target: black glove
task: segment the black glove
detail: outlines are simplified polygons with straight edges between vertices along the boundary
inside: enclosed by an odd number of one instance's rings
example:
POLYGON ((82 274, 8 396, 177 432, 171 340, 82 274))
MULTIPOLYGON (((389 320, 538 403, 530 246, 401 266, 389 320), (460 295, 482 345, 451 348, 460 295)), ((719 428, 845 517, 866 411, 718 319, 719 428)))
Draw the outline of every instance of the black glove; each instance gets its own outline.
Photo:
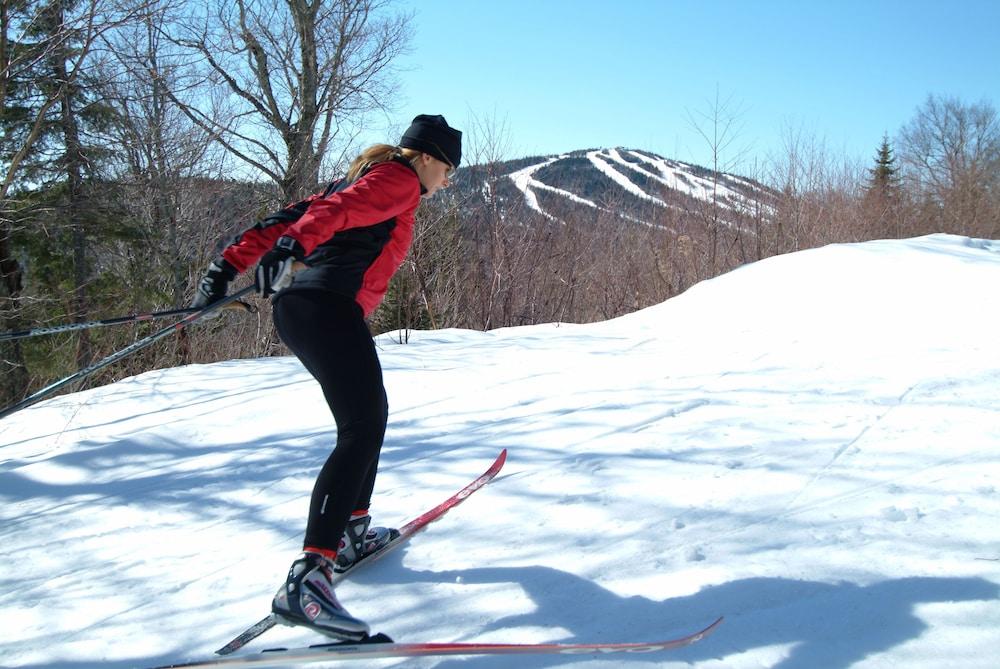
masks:
POLYGON ((288 236, 282 236, 277 241, 274 247, 261 258, 255 272, 255 286, 258 293, 264 296, 270 295, 284 288, 291 282, 293 263, 297 260, 301 261, 305 255, 305 251, 298 241, 288 236))
POLYGON ((238 275, 237 269, 220 256, 210 264, 206 273, 199 283, 191 307, 202 309, 226 297, 229 283, 238 275))

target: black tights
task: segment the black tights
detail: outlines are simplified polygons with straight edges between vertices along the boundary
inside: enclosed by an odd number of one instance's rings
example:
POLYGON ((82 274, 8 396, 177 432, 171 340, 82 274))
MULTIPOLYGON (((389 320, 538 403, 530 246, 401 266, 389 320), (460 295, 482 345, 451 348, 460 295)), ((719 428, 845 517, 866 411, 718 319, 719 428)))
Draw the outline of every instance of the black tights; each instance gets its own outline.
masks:
POLYGON ((352 511, 368 508, 374 486, 379 456, 386 427, 388 410, 381 369, 372 337, 364 320, 361 308, 351 299, 322 291, 280 293, 274 301, 274 321, 282 340, 295 354, 320 385, 337 425, 337 443, 320 472, 313 489, 304 542, 304 546, 336 551, 352 511))

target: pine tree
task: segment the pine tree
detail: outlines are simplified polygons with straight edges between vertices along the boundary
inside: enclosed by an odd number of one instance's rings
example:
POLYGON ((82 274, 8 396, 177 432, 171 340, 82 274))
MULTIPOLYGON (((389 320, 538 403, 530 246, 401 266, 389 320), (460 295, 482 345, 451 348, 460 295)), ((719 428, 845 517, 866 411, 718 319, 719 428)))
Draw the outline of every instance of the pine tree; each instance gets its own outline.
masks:
MULTIPOLYGON (((97 36, 129 17, 99 0, 31 0, 5 4, 0 16, 0 61, 4 65, 0 83, 3 111, 0 121, 0 162, 4 166, 0 200, 0 323, 4 330, 17 330, 23 322, 40 323, 87 319, 102 286, 113 277, 96 263, 95 243, 120 227, 121 217, 107 211, 109 188, 100 171, 108 157, 104 132, 111 118, 92 65, 97 36)), ((74 333, 75 347, 59 346, 60 339, 44 338, 0 346, 0 363, 5 371, 0 396, 8 404, 51 375, 88 364, 93 356, 90 332, 74 333), (74 347, 70 361, 62 351, 74 347)))
POLYGON ((897 166, 895 156, 887 135, 885 135, 875 158, 875 167, 869 170, 870 175, 869 190, 875 190, 884 195, 892 194, 899 189, 899 170, 897 166))
MULTIPOLYGON (((68 277, 71 319, 79 321, 87 321, 94 305, 93 291, 98 277, 94 248, 97 239, 107 232, 102 224, 108 219, 102 209, 103 190, 99 172, 107 157, 103 135, 112 114, 104 102, 96 72, 86 59, 91 46, 87 23, 80 20, 90 15, 94 8, 83 0, 49 0, 29 33, 52 45, 41 62, 42 74, 37 84, 45 96, 56 101, 46 116, 40 142, 48 151, 39 154, 36 195, 46 204, 34 221, 34 229, 45 229, 49 237, 44 244, 53 246, 65 269, 72 269, 68 277)), ((83 330, 77 334, 76 363, 81 368, 91 364, 93 356, 90 332, 83 330)))
MULTIPOLYGON (((41 114, 56 101, 40 95, 37 83, 41 74, 40 64, 47 48, 46 44, 27 34, 28 30, 39 17, 41 4, 32 0, 16 3, 3 2, 0 8, 0 162, 3 166, 0 176, 0 326, 4 330, 19 330, 22 324, 22 294, 24 287, 23 255, 14 237, 27 227, 23 203, 20 198, 21 182, 32 179, 31 166, 37 152, 43 121, 41 114)), ((18 340, 0 342, 0 367, 3 371, 0 387, 0 401, 7 404, 22 397, 26 391, 30 380, 22 347, 18 340)))
POLYGON ((863 202, 867 230, 861 238, 900 237, 902 229, 901 184, 899 170, 893 150, 886 134, 875 156, 875 166, 868 171, 870 176, 863 202))

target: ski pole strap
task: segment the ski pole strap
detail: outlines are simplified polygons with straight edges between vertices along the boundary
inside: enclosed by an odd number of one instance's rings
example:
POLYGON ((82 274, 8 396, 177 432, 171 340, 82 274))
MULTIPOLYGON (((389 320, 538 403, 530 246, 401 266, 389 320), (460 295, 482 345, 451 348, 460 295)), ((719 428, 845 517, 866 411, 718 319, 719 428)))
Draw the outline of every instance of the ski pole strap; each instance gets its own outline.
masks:
MULTIPOLYGON (((104 319, 78 323, 68 323, 0 333, 0 341, 4 341, 92 328, 137 322, 141 322, 163 318, 187 315, 201 310, 195 307, 184 308, 104 319)), ((238 301, 230 304, 225 308, 242 308, 251 313, 255 312, 256 308, 246 302, 238 301)))
POLYGON ((45 387, 20 401, 0 411, 0 420, 45 398, 62 388, 120 360, 200 320, 206 315, 236 302, 241 298, 253 292, 255 288, 251 285, 204 308, 191 313, 179 321, 135 342, 95 363, 45 387))

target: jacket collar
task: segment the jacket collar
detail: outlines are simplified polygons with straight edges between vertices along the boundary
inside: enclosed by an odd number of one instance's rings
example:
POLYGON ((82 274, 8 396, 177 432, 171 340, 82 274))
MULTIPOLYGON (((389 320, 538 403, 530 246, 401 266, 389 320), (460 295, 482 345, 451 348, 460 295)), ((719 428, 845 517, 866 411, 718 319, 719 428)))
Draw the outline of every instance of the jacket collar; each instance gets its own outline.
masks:
MULTIPOLYGON (((416 175, 419 177, 416 170, 410 161, 401 156, 394 156, 391 160, 405 166, 409 169, 416 175)), ((421 196, 427 193, 427 190, 421 182, 420 185, 420 192, 421 196)))

